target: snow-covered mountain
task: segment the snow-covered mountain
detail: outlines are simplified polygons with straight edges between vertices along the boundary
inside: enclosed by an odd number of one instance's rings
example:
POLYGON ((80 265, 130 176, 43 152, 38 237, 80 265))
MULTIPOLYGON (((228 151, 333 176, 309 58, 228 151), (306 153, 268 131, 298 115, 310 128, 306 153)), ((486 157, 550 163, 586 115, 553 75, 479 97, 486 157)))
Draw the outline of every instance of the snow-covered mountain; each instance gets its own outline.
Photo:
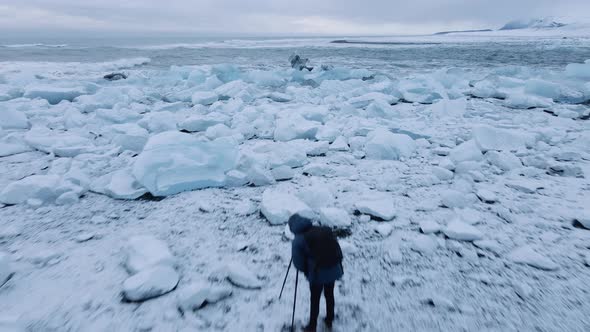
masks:
POLYGON ((448 35, 491 36, 508 36, 512 37, 521 36, 556 37, 574 36, 581 37, 590 37, 590 21, 571 21, 571 20, 550 17, 546 18, 541 18, 516 20, 510 21, 497 30, 469 30, 461 31, 439 32, 434 35, 448 35))
POLYGON ((528 29, 545 29, 560 28, 566 26, 567 24, 555 21, 551 18, 536 18, 538 19, 524 20, 514 20, 507 23, 501 28, 498 30, 507 30, 528 29))

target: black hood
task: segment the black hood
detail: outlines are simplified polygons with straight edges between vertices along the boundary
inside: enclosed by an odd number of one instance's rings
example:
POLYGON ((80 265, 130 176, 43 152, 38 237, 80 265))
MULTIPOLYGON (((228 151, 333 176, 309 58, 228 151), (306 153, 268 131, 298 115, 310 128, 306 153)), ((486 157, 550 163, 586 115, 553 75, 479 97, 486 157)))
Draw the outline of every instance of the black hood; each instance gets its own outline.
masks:
POLYGON ((291 232, 295 234, 299 234, 304 233, 312 227, 312 220, 302 216, 298 214, 294 214, 296 215, 291 216, 288 222, 291 232))

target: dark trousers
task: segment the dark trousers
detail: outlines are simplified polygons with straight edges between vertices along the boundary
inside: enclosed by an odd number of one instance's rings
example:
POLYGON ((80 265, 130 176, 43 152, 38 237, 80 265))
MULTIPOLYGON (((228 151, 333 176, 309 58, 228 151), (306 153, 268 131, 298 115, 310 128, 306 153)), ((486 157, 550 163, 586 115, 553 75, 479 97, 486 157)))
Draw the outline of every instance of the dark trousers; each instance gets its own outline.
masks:
POLYGON ((323 290, 326 303, 326 309, 327 313, 326 317, 326 321, 331 323, 334 319, 334 307, 335 303, 334 298, 334 282, 327 284, 310 284, 310 290, 311 294, 310 298, 311 302, 310 307, 310 319, 309 323, 310 327, 317 327, 317 319, 319 315, 319 310, 321 295, 323 290))

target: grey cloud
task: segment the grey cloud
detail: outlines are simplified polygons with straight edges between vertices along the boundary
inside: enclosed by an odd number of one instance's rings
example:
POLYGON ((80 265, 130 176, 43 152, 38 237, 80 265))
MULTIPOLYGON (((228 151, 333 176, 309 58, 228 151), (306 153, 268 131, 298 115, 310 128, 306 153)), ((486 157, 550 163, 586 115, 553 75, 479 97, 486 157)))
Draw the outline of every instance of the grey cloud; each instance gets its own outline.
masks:
POLYGON ((0 5, 0 27, 13 30, 42 28, 47 29, 54 28, 84 30, 142 31, 140 30, 158 31, 274 33, 318 33, 335 32, 350 33, 357 29, 367 32, 384 33, 419 32, 421 25, 434 29, 447 27, 459 28, 496 27, 511 19, 550 16, 566 16, 574 18, 581 13, 590 12, 590 0, 567 0, 563 1, 547 0, 414 0, 410 1, 394 0, 299 0, 295 1, 275 0, 115 0, 90 1, 68 0, 5 0, 0 5), (86 23, 81 26, 75 26, 81 22, 86 23))

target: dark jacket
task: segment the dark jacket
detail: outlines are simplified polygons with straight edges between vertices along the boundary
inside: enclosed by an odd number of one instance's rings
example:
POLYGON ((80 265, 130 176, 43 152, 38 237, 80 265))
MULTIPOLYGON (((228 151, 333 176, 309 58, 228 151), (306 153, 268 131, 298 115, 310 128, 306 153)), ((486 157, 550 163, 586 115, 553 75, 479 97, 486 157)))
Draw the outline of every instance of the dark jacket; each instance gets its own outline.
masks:
POLYGON ((343 276, 342 264, 339 264, 329 268, 316 268, 316 264, 304 237, 305 232, 312 228, 312 221, 302 216, 296 215, 289 219, 289 224, 290 230, 294 233, 295 237, 292 243, 292 255, 293 263, 298 270, 303 272, 308 280, 312 284, 326 284, 334 282, 343 276))

